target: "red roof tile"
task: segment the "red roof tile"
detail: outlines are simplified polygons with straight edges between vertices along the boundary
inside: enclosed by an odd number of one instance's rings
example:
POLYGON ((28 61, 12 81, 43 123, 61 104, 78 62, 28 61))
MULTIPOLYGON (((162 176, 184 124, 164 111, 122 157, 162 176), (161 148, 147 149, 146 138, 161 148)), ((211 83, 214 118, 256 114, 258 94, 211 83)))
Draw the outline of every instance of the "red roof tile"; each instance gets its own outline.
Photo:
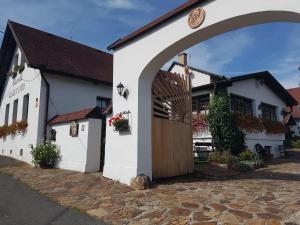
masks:
POLYGON ((113 72, 113 56, 110 54, 78 43, 55 35, 32 28, 15 22, 9 21, 8 26, 12 32, 16 40, 24 51, 30 66, 50 72, 58 73, 66 75, 108 84, 112 84, 113 72))
POLYGON ((61 123, 66 122, 75 121, 83 119, 92 118, 97 118, 99 119, 103 117, 102 110, 98 107, 94 108, 85 109, 80 111, 79 111, 58 115, 51 119, 48 123, 49 125, 61 123))
POLYGON ((296 99, 298 103, 299 104, 293 107, 293 112, 292 114, 295 119, 300 119, 300 108, 299 110, 300 104, 300 87, 298 88, 289 89, 287 90, 294 98, 295 99, 296 99))
POLYGON ((176 16, 194 7, 200 3, 203 3, 209 1, 207 0, 190 0, 176 8, 162 16, 143 27, 124 37, 119 39, 108 47, 109 50, 117 48, 121 46, 151 30, 174 18, 176 16))

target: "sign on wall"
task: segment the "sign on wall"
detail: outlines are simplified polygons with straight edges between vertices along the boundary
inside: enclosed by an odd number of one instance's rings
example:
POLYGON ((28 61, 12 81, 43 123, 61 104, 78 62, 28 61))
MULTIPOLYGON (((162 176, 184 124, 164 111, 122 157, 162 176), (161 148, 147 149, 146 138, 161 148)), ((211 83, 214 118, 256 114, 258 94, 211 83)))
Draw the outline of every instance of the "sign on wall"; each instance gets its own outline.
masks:
POLYGON ((74 123, 73 121, 70 125, 70 136, 73 137, 78 137, 79 125, 78 123, 74 121, 74 123))

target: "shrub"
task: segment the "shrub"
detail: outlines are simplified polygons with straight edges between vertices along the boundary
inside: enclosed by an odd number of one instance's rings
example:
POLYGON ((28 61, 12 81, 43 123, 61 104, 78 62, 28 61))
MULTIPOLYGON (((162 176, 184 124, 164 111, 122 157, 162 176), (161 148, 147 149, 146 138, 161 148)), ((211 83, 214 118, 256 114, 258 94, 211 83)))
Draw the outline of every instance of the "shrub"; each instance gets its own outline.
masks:
POLYGON ((300 148, 300 139, 296 139, 298 140, 293 140, 292 143, 292 147, 295 148, 300 148))
POLYGON ((209 155, 208 160, 211 162, 222 164, 227 164, 229 165, 233 163, 238 159, 234 156, 228 151, 215 151, 209 155))
POLYGON ((32 151, 31 152, 33 158, 33 162, 37 167, 37 165, 41 167, 42 168, 53 168, 57 162, 60 158, 60 153, 56 145, 52 144, 49 142, 45 142, 45 143, 37 145, 36 147, 32 147, 32 151))
POLYGON ((209 112, 208 117, 209 127, 212 137, 214 146, 219 150, 224 150, 229 151, 234 155, 238 155, 244 148, 244 143, 245 135, 239 128, 236 124, 234 118, 233 114, 231 113, 230 106, 230 101, 227 93, 221 92, 217 92, 212 95, 209 106, 209 112))
POLYGON ((241 153, 240 152, 239 158, 241 161, 252 160, 254 156, 254 154, 251 150, 247 150, 245 151, 241 153))
POLYGON ((238 161, 235 161, 231 166, 232 169, 242 172, 246 172, 257 169, 263 166, 264 164, 264 162, 260 155, 256 153, 253 153, 249 150, 248 150, 244 152, 246 153, 241 153, 238 161))

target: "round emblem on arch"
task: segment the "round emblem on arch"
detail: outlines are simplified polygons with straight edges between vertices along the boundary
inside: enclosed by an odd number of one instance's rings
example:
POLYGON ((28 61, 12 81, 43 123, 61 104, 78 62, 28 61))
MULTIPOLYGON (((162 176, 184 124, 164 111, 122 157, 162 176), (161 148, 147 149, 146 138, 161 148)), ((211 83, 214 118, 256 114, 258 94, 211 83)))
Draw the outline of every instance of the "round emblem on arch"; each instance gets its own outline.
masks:
POLYGON ((205 19, 205 10, 202 8, 197 8, 195 9, 191 12, 189 16, 188 21, 189 26, 193 29, 195 29, 202 25, 205 19))

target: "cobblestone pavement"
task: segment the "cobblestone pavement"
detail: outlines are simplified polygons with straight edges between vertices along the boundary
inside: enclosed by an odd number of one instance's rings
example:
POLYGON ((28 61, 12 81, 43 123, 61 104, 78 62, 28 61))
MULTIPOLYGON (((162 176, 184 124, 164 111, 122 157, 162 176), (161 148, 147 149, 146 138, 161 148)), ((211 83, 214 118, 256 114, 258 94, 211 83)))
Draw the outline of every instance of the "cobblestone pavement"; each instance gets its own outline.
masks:
POLYGON ((221 224, 268 225, 293 225, 300 224, 300 151, 296 151, 288 158, 275 160, 264 168, 247 174, 226 173, 214 169, 212 165, 205 166, 209 171, 208 175, 202 168, 196 175, 160 181, 152 189, 145 191, 136 191, 129 187, 99 176, 95 174, 83 174, 62 170, 44 170, 36 169, 24 164, 15 165, 11 163, 4 164, 5 158, 0 157, 0 172, 9 174, 27 184, 34 189, 59 202, 64 205, 78 209, 111 224, 128 224, 132 225, 141 224, 146 225, 155 224, 172 225, 179 224, 183 225, 188 224, 200 225, 221 224))

